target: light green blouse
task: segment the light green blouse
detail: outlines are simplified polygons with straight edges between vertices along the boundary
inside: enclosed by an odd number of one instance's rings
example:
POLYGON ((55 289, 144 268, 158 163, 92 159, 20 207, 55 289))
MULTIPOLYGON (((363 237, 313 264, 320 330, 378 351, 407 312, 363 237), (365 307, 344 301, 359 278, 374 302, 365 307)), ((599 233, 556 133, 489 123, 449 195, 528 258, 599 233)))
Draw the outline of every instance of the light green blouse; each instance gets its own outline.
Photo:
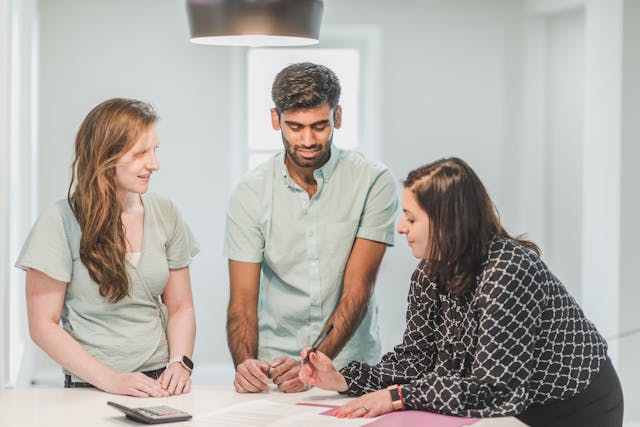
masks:
POLYGON ((144 207, 144 226, 141 255, 135 266, 127 261, 126 267, 130 282, 130 295, 115 303, 108 302, 99 293, 98 286, 90 277, 87 269, 79 258, 81 231, 66 199, 61 200, 46 208, 32 229, 26 240, 15 266, 24 270, 35 269, 43 272, 52 278, 67 283, 67 287, 62 314, 62 327, 92 355, 113 369, 120 372, 131 372, 157 369, 165 366, 169 356, 166 332, 167 310, 160 297, 166 285, 170 269, 178 269, 190 265, 193 256, 199 252, 198 244, 172 201, 154 194, 143 194, 142 199, 144 207))

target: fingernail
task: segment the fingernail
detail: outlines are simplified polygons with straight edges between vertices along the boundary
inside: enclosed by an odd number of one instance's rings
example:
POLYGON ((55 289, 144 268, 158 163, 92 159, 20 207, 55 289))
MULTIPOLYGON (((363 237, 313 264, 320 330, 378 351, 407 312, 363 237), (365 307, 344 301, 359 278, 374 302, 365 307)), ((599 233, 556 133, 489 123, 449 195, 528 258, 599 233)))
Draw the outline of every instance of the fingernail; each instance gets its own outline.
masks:
POLYGON ((315 381, 312 377, 309 381, 310 384, 315 384, 315 381))
POLYGON ((316 354, 315 353, 311 353, 310 358, 310 359, 315 361, 317 358, 316 354))

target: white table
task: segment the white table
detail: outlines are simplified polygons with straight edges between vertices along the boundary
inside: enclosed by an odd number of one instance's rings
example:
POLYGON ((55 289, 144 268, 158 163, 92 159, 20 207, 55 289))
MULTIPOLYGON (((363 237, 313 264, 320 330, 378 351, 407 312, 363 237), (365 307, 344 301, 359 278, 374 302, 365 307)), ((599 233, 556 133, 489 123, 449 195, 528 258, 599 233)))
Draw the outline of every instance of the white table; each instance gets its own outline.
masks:
MULTIPOLYGON (((92 389, 35 388, 13 389, 0 389, 0 426, 5 427, 58 427, 86 427, 143 425, 128 420, 119 412, 105 404, 110 400, 132 407, 155 406, 165 404, 190 413, 196 417, 238 403, 261 399, 294 404, 302 401, 329 405, 343 403, 349 399, 336 393, 313 389, 303 393, 287 394, 280 392, 276 389, 256 394, 237 394, 231 385, 195 385, 189 394, 164 398, 141 398, 113 395, 92 389)), ((473 425, 479 427, 521 427, 525 425, 512 418, 485 419, 473 425)), ((177 427, 198 426, 198 422, 183 422, 164 425, 177 427)), ((363 424, 369 421, 363 420, 363 424)))

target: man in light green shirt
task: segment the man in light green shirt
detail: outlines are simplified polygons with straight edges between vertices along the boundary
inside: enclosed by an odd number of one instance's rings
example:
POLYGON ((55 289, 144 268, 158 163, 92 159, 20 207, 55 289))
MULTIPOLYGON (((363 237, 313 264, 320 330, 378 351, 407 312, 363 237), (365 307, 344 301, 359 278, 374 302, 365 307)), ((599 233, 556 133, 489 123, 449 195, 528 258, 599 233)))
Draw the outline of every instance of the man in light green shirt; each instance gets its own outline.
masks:
POLYGON ((235 387, 238 392, 257 392, 268 389, 269 378, 284 392, 302 391, 305 387, 298 379, 300 349, 311 344, 327 325, 334 324, 334 329, 319 349, 333 359, 338 368, 354 359, 374 363, 379 361, 381 350, 376 303, 373 294, 376 275, 387 245, 393 245, 397 198, 395 181, 386 167, 366 159, 359 153, 341 150, 332 146, 333 131, 341 126, 340 86, 335 74, 324 66, 304 63, 289 66, 280 72, 274 81, 272 95, 275 105, 271 112, 273 129, 281 131, 285 150, 252 171, 241 180, 231 196, 226 222, 224 253, 229 259, 230 289, 227 330, 229 347, 236 367, 235 387))

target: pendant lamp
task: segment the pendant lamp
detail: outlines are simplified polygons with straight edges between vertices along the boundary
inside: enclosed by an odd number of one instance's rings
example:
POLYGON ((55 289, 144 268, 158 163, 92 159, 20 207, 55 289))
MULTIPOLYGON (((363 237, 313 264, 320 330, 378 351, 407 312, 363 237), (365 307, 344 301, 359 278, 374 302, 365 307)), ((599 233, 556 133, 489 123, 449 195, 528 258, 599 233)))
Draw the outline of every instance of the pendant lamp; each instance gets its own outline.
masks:
POLYGON ((296 46, 309 45, 318 43, 323 7, 323 0, 187 0, 187 9, 190 26, 191 42, 201 44, 240 46, 296 46))

